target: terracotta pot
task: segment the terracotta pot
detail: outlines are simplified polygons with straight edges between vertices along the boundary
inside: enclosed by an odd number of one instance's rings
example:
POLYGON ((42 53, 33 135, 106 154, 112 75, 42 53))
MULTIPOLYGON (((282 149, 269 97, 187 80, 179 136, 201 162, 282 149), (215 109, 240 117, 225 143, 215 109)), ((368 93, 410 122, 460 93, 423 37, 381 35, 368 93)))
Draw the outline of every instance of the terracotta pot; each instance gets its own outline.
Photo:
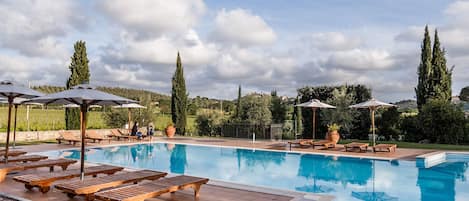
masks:
POLYGON ((177 129, 173 126, 167 126, 165 130, 166 135, 169 139, 170 138, 174 137, 176 130, 177 129))
POLYGON ((336 143, 339 141, 340 137, 340 135, 337 130, 333 130, 335 131, 330 131, 329 134, 329 140, 330 140, 336 143))

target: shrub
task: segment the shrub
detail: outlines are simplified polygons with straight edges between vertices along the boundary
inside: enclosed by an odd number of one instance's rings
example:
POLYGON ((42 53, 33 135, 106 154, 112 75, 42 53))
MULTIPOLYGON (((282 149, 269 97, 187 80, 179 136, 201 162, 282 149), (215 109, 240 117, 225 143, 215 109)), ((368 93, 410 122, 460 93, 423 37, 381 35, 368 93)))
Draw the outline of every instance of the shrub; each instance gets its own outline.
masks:
POLYGON ((464 136, 465 119, 463 110, 462 110, 461 106, 451 104, 444 101, 437 100, 433 100, 423 106, 419 118, 425 138, 430 140, 431 142, 442 143, 458 144, 463 140, 464 136))
POLYGON ((419 120, 417 115, 407 115, 409 116, 405 116, 401 119, 400 128, 402 134, 405 135, 405 140, 408 141, 413 142, 417 142, 424 139, 424 137, 421 130, 420 129, 419 124, 419 120))
POLYGON ((397 139, 397 134, 398 136, 401 132, 399 129, 400 114, 397 109, 396 107, 391 107, 382 113, 377 125, 379 132, 380 130, 380 135, 384 135, 388 140, 393 139, 397 139))
POLYGON ((221 129, 223 118, 222 114, 219 112, 217 112, 213 111, 215 112, 210 112, 204 113, 197 115, 196 122, 197 131, 199 135, 208 135, 210 136, 214 135, 221 134, 221 129))

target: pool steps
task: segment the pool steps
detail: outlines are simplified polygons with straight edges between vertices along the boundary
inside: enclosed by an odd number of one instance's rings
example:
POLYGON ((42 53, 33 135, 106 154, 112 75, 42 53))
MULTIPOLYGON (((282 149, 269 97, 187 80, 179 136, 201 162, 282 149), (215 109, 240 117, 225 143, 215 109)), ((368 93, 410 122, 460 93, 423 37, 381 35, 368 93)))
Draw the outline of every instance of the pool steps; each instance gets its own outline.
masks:
POLYGON ((439 152, 434 152, 417 156, 416 159, 416 167, 421 168, 430 168, 450 160, 455 161, 469 161, 469 153, 465 152, 449 152, 437 151, 439 152))

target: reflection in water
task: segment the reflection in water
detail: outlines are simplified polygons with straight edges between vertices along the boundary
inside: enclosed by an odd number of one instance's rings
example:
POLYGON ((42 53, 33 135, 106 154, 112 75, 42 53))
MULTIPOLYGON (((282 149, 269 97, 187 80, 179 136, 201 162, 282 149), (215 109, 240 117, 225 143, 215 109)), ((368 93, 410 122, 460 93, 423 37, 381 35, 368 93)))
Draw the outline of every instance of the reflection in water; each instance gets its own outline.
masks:
POLYGON ((419 168, 418 171, 417 185, 420 189, 421 199, 423 201, 454 201, 456 193, 455 190, 455 184, 457 179, 462 181, 466 181, 466 178, 464 174, 468 167, 468 162, 448 162, 429 168, 419 168))
POLYGON ((173 173, 183 174, 185 173, 185 169, 187 165, 186 150, 186 145, 178 145, 171 149, 170 164, 170 171, 173 173))
POLYGON ((271 163, 273 163, 277 165, 281 165, 285 160, 286 153, 284 152, 259 151, 250 150, 244 149, 236 149, 237 158, 238 166, 238 170, 241 169, 241 164, 243 160, 246 167, 250 168, 258 166, 263 166, 261 167, 265 168, 271 163))

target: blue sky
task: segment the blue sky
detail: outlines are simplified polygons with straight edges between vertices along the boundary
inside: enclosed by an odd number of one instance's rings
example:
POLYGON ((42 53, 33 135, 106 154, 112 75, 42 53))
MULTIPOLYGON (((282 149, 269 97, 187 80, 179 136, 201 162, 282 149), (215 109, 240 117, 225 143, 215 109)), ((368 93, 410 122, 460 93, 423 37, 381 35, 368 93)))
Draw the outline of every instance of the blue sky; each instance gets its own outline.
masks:
POLYGON ((432 30, 439 28, 441 42, 447 50, 448 66, 456 65, 453 78, 453 94, 457 95, 462 87, 469 85, 469 26, 466 22, 469 16, 469 1, 384 0, 380 1, 367 0, 353 1, 339 0, 321 1, 299 0, 292 1, 272 0, 229 1, 225 0, 141 0, 137 1, 117 0, 91 1, 8 0, 0 2, 0 14, 4 16, 0 24, 0 79, 8 79, 24 84, 29 81, 34 85, 64 85, 69 74, 68 67, 73 50, 73 43, 78 40, 86 40, 93 84, 146 89, 167 94, 170 90, 170 81, 174 68, 176 53, 180 50, 185 69, 187 85, 191 96, 206 96, 216 98, 232 99, 236 97, 237 86, 241 83, 246 92, 268 92, 276 88, 282 95, 296 96, 296 88, 311 85, 364 84, 371 88, 375 97, 388 101, 413 99, 420 46, 424 26, 428 24, 432 30))

